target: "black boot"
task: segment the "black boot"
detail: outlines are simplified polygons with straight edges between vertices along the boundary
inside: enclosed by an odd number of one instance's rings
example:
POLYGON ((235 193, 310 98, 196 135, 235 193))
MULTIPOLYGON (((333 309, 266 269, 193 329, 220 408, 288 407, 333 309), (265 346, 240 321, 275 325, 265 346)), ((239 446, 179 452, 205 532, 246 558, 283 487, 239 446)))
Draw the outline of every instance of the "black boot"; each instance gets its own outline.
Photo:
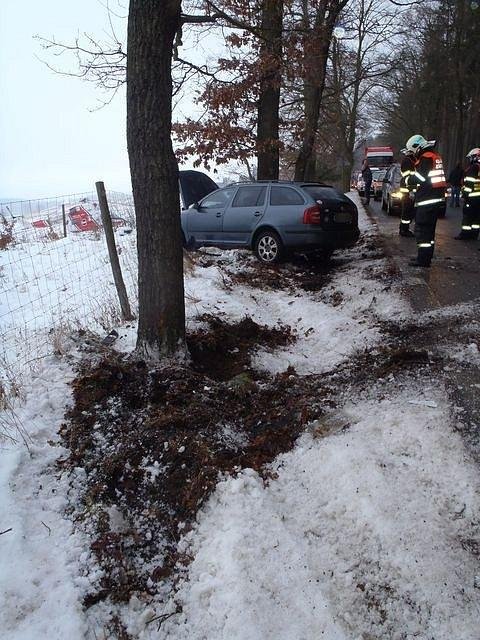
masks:
POLYGON ((413 267, 428 268, 430 267, 430 263, 426 263, 418 262, 418 258, 414 258, 410 260, 408 264, 413 267))

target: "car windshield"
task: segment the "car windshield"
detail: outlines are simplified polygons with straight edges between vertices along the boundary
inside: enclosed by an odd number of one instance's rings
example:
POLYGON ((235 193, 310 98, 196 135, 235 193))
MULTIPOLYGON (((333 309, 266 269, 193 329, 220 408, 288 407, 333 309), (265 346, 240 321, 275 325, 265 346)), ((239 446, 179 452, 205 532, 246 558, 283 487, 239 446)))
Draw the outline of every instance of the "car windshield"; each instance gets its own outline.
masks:
POLYGON ((372 175, 373 180, 383 180, 386 174, 386 170, 382 170, 380 171, 374 171, 372 175))

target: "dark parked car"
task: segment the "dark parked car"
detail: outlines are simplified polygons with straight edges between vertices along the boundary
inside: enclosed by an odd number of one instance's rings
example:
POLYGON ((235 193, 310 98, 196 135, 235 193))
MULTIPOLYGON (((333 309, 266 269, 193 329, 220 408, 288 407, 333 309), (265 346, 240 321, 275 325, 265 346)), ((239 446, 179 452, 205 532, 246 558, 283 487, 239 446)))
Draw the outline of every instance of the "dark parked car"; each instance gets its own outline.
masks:
POLYGON ((383 181, 385 177, 387 169, 372 169, 372 176, 371 197, 376 201, 380 201, 382 196, 382 191, 383 181))
POLYGON ((358 214, 355 204, 341 192, 328 185, 317 183, 261 181, 233 184, 213 192, 194 204, 186 211, 180 212, 184 243, 186 247, 215 246, 225 248, 250 247, 261 262, 268 263, 278 262, 290 252, 318 252, 329 256, 335 249, 353 246, 359 237, 358 214))
MULTIPOLYGON (((382 169, 372 168, 372 181, 370 191, 370 197, 377 201, 381 199, 382 187, 382 183, 387 169, 382 169)), ((363 178, 360 173, 358 178, 356 182, 356 187, 360 196, 363 197, 365 196, 365 183, 363 178)))
POLYGON ((400 188, 401 172, 399 163, 395 163, 389 167, 383 180, 382 188, 381 203, 382 209, 387 212, 388 215, 400 214, 401 210, 403 197, 410 197, 399 190, 400 188))
MULTIPOLYGON (((382 209, 386 211, 388 216, 389 215, 399 214, 400 216, 403 198, 411 196, 400 191, 400 183, 401 177, 400 164, 395 163, 388 169, 383 182, 381 201, 382 201, 382 209)), ((446 205, 448 194, 449 193, 445 192, 445 202, 443 207, 438 214, 439 217, 445 217, 446 211, 446 205)))

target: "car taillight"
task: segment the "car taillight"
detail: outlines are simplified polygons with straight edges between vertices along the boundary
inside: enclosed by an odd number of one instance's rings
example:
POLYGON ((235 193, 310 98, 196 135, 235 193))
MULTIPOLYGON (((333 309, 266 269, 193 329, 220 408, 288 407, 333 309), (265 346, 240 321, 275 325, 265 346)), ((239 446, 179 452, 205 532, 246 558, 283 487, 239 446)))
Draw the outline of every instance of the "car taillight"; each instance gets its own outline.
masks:
POLYGON ((319 204, 314 205, 309 207, 304 211, 303 218, 303 224, 321 224, 321 209, 319 204))

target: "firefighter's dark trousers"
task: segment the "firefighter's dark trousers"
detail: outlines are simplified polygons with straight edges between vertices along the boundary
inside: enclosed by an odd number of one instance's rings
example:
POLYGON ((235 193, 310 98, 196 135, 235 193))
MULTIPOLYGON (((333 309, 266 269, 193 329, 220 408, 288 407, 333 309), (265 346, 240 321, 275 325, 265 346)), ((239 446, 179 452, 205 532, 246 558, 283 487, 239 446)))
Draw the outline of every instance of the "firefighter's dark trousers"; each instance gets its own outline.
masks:
POLYGON ((401 212, 399 229, 400 235, 402 235, 408 232, 410 224, 415 217, 415 210, 413 201, 409 194, 405 194, 402 199, 401 212))
POLYGON ((462 227, 459 238, 468 240, 473 239, 473 240, 478 239, 480 228, 480 197, 476 197, 474 201, 469 199, 465 203, 463 209, 462 227))
POLYGON ((415 207, 415 226, 414 231, 418 250, 417 261, 420 265, 429 266, 434 252, 434 246, 435 232, 439 208, 435 206, 424 205, 415 207))

